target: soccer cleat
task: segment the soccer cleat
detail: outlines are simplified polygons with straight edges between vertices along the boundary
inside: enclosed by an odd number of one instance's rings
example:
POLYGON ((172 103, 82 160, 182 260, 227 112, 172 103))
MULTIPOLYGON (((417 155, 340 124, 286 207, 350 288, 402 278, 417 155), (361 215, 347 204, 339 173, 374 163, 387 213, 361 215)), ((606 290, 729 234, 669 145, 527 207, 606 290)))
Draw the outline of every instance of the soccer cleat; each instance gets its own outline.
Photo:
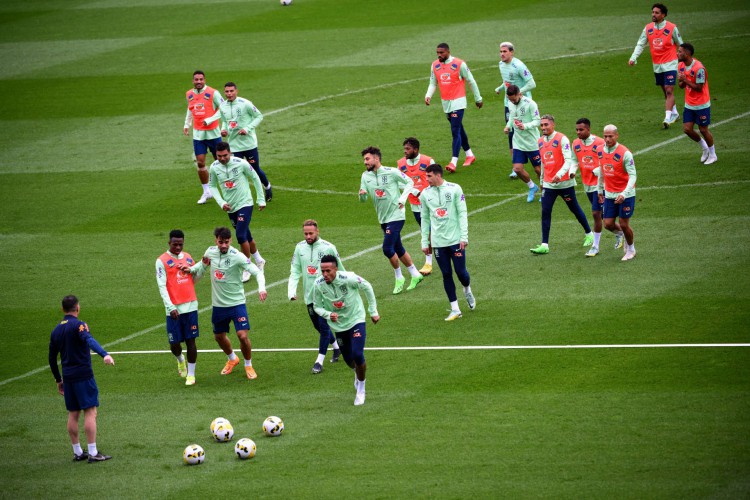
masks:
POLYGON ((251 274, 250 272, 245 270, 245 271, 242 272, 242 282, 244 283, 249 281, 251 276, 251 274))
POLYGON ((365 402, 366 393, 364 392, 359 392, 359 390, 356 394, 354 402, 355 407, 356 406, 360 406, 364 404, 365 402))
POLYGON ((322 372, 323 368, 321 364, 317 362, 313 365, 312 372, 314 374, 318 374, 322 372))
POLYGON ((623 247, 624 239, 624 234, 619 234, 621 235, 616 235, 615 234, 616 238, 614 245, 614 249, 619 249, 623 247))
POLYGON ((709 165, 714 163, 718 160, 717 155, 713 154, 715 155, 709 155, 708 159, 704 162, 704 165, 709 165))
POLYGON ((263 259, 258 260, 260 261, 256 261, 256 266, 262 271, 263 271, 267 260, 263 259))
POLYGON ((420 268, 419 273, 423 276, 427 276, 431 274, 432 270, 432 265, 430 264, 425 263, 421 269, 420 268))
POLYGON ((255 379, 257 378, 257 374, 252 366, 245 366, 245 370, 247 378, 251 380, 255 379))
POLYGON ((178 361, 177 363, 178 373, 181 378, 185 378, 187 375, 187 365, 186 361, 182 361, 182 362, 178 361))
POLYGON ((272 187, 268 186, 270 187, 268 187, 264 189, 265 197, 266 201, 271 201, 272 197, 272 187))
POLYGON ((211 193, 209 192, 204 192, 200 199, 197 202, 197 204, 204 204, 206 203, 208 199, 212 199, 213 197, 211 193))
POLYGON ((511 171, 511 172, 508 177, 510 178, 508 179, 517 179, 518 177, 517 173, 515 171, 511 171))
POLYGON ((405 278, 403 277, 401 278, 397 278, 395 281, 395 286, 393 290, 393 295, 398 294, 402 292, 404 287, 405 282, 405 278))
POLYGON ((462 317, 462 313, 459 311, 455 311, 451 310, 450 314, 445 318, 445 321, 453 321, 462 317))
POLYGON ((583 247, 588 247, 592 246, 594 241, 594 237, 593 233, 591 234, 587 234, 583 242, 583 247))
POLYGON ((235 357, 235 359, 233 360, 228 360, 225 365, 221 372, 221 375, 225 375, 230 374, 233 370, 239 363, 239 357, 235 357))
POLYGON ((676 112, 672 112, 670 116, 669 123, 670 125, 676 122, 677 120, 680 116, 680 114, 676 112))
POLYGON ((186 386, 190 386, 195 385, 196 381, 195 376, 187 376, 186 379, 185 384, 186 386))
POLYGON ((710 155, 710 150, 708 149, 703 149, 702 151, 701 160, 700 158, 701 163, 705 163, 705 162, 708 158, 710 155))
POLYGON ((465 161, 462 166, 465 167, 469 166, 475 162, 476 161, 476 157, 474 156, 467 156, 465 161))
POLYGON ((449 173, 455 173, 456 169, 456 167, 452 162, 447 165, 446 164, 445 170, 449 173))
POLYGON ((78 455, 74 454, 73 459, 73 461, 77 462, 79 461, 83 461, 87 460, 89 456, 87 452, 83 451, 82 454, 78 455))
POLYGON ((539 191, 539 187, 535 184, 533 187, 529 188, 529 192, 527 198, 527 202, 531 203, 534 199, 535 194, 539 191))
POLYGON ((585 256, 588 257, 593 257, 597 255, 598 255, 599 251, 598 247, 593 246, 586 252, 585 256))
POLYGON ((410 291, 415 289, 419 283, 420 283, 424 280, 424 276, 420 274, 420 275, 411 278, 411 280, 409 286, 407 287, 407 291, 410 291))
POLYGON ((333 354, 333 355, 330 361, 331 363, 335 363, 338 362, 340 357, 341 353, 340 349, 334 349, 333 354))
POLYGON ((88 463, 102 462, 103 461, 109 460, 113 457, 102 454, 100 451, 97 455, 88 457, 88 463))
POLYGON ((474 310, 476 306, 476 301, 473 295, 473 293, 469 292, 464 292, 468 305, 470 309, 470 310, 474 310))
POLYGON ((549 247, 540 244, 540 245, 535 248, 530 249, 530 251, 534 254, 538 255, 549 254, 549 247))
POLYGON ((628 261, 633 259, 636 255, 636 253, 634 249, 633 251, 629 251, 625 253, 625 254, 621 260, 624 261, 628 261))

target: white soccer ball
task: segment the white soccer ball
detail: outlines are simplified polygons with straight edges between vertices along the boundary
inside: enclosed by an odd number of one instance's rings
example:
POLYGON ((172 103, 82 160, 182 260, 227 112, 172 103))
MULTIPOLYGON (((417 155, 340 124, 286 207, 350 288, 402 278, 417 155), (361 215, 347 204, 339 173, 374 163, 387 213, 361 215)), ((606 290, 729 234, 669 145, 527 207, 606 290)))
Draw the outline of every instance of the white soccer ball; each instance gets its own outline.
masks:
POLYGON ((218 425, 222 423, 228 423, 230 422, 226 419, 222 417, 217 417, 211 422, 210 427, 210 431, 213 436, 214 431, 217 426, 218 425))
POLYGON ((204 449, 200 445, 196 444, 191 444, 184 449, 183 455, 183 459, 185 464, 192 465, 197 465, 203 463, 205 456, 204 449))
POLYGON ((248 438, 242 438, 237 441, 235 445, 235 452, 237 456, 241 459, 246 459, 254 457, 256 453, 256 445, 254 441, 248 438))
POLYGON ((272 437, 281 435, 284 429, 284 424, 282 420, 278 417, 274 416, 268 416, 263 423, 263 431, 266 436, 270 436, 272 437))
POLYGON ((215 440, 219 442, 227 442, 231 440, 234 434, 233 426, 229 422, 225 420, 216 424, 212 430, 212 434, 215 440))
POLYGON ((280 4, 283 6, 288 6, 292 4, 292 0, 280 0, 280 4))

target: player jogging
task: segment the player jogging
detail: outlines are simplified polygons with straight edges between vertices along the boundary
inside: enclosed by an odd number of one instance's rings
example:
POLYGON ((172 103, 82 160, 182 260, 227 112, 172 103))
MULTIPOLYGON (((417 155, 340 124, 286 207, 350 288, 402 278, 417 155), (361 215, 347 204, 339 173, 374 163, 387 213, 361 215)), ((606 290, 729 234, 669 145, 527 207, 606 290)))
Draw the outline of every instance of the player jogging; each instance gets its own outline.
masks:
POLYGON ((700 145, 702 149, 701 162, 707 165, 717 162, 713 136, 709 129, 711 118, 711 101, 706 70, 702 63, 693 57, 695 47, 688 43, 682 43, 678 50, 678 86, 685 89, 685 105, 683 115, 683 130, 685 134, 700 145), (694 127, 697 122, 701 137, 694 131, 694 127))
POLYGON ((507 135, 513 133, 512 143, 513 147, 512 155, 513 169, 521 180, 526 183, 529 188, 527 202, 533 202, 535 194, 539 191, 539 187, 533 182, 523 166, 530 161, 538 178, 540 178, 541 168, 541 158, 538 148, 540 117, 537 104, 531 98, 522 96, 519 87, 511 84, 507 89, 508 105, 509 109, 507 122, 504 131, 507 135))

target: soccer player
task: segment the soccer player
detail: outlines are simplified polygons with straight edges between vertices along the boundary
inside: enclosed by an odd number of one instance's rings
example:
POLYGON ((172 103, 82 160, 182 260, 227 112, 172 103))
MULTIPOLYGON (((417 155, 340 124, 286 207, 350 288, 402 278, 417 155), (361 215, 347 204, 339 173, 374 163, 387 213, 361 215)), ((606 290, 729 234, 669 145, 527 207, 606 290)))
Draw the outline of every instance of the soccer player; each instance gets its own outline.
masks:
MULTIPOLYGON (((252 182, 255 188, 258 210, 262 211, 266 205, 263 187, 258 175, 244 159, 232 156, 229 144, 222 141, 217 144, 217 159, 209 168, 209 183, 212 196, 220 207, 227 213, 236 233, 237 240, 243 254, 249 259, 251 255, 259 269, 263 269, 265 261, 260 254, 250 231, 250 225, 253 208, 253 199, 248 180, 252 182)), ((242 274, 242 281, 247 282, 251 275, 247 272, 242 274)))
POLYGON ((677 46, 683 43, 678 29, 674 24, 665 20, 669 9, 662 3, 655 3, 652 7, 652 23, 646 25, 628 62, 630 66, 635 65, 638 57, 643 51, 647 44, 649 48, 652 60, 656 84, 662 88, 665 99, 665 116, 662 126, 666 129, 680 117, 675 104, 674 87, 676 81, 678 64, 677 55, 677 46))
POLYGON ((220 373, 227 376, 240 361, 232 349, 231 341, 227 338, 230 322, 233 322, 243 356, 246 375, 248 379, 256 379, 257 375, 252 365, 251 341, 248 336, 249 323, 242 278, 243 271, 250 272, 256 279, 258 284, 259 300, 264 303, 267 296, 263 271, 253 264, 251 260, 231 246, 231 231, 225 227, 219 227, 214 230, 216 245, 208 248, 201 261, 191 267, 184 265, 181 270, 195 275, 212 266, 210 273, 212 286, 212 318, 214 337, 217 343, 229 359, 220 373))
POLYGON ((618 143, 619 134, 616 126, 611 124, 604 127, 603 137, 606 145, 599 154, 601 173, 599 181, 599 200, 603 205, 603 221, 606 228, 611 231, 616 230, 615 219, 619 217, 619 224, 624 234, 626 242, 622 261, 632 260, 636 254, 633 231, 630 225, 630 219, 634 213, 635 199, 636 171, 632 153, 624 146, 618 143))
POLYGON ((396 168, 381 166, 381 152, 378 148, 371 146, 361 152, 366 170, 362 175, 359 193, 359 202, 365 202, 369 196, 373 202, 384 237, 382 248, 384 254, 391 264, 395 273, 395 286, 392 294, 398 294, 403 291, 405 280, 400 267, 399 260, 406 266, 411 276, 411 281, 406 291, 413 290, 424 278, 415 267, 409 254, 403 246, 400 234, 405 221, 405 211, 404 207, 409 194, 417 194, 412 180, 396 168), (403 193, 399 190, 404 187, 403 193))
POLYGON ((677 55, 679 60, 678 71, 678 86, 685 89, 685 105, 683 113, 683 132, 694 141, 699 143, 702 149, 701 162, 707 165, 715 163, 717 159, 713 137, 709 129, 711 119, 710 96, 706 70, 702 63, 693 57, 694 53, 694 45, 687 43, 682 43, 678 49, 677 55), (701 137, 694 130, 694 126, 697 121, 701 137))
POLYGON ((199 335, 198 314, 198 303, 194 287, 194 280, 201 277, 202 273, 194 276, 184 272, 179 268, 183 266, 191 266, 195 263, 189 253, 183 252, 184 242, 184 232, 178 229, 170 231, 168 244, 170 249, 161 255, 156 261, 156 279, 158 288, 166 310, 166 329, 171 352, 176 357, 179 376, 186 379, 184 385, 191 386, 195 384, 195 370, 197 359, 196 339, 199 335), (187 363, 182 351, 182 342, 186 344, 187 354, 187 363))
POLYGON ((221 136, 225 138, 229 144, 234 156, 245 159, 257 173, 264 187, 266 201, 270 201, 272 197, 272 190, 271 185, 265 173, 260 166, 257 136, 255 130, 258 125, 263 119, 262 113, 256 108, 252 102, 237 95, 237 88, 235 82, 226 82, 224 89, 226 99, 220 106, 220 111, 222 115, 222 121, 221 136))
POLYGON ((555 121, 552 115, 546 114, 541 117, 542 138, 538 141, 539 149, 542 159, 542 172, 543 188, 541 200, 542 206, 542 243, 535 248, 529 249, 534 255, 549 254, 549 236, 554 203, 558 197, 562 197, 569 209, 574 215, 585 232, 583 246, 587 247, 593 245, 594 237, 584 212, 578 203, 575 191, 575 166, 571 159, 572 155, 569 139, 563 134, 555 131, 555 121))
POLYGON ((459 154, 461 149, 465 150, 466 158, 462 166, 468 166, 475 162, 476 158, 470 147, 468 138, 462 123, 464 112, 467 106, 466 93, 466 81, 470 84, 477 108, 481 109, 483 103, 478 86, 472 74, 464 61, 451 56, 449 45, 441 42, 436 48, 437 58, 431 65, 430 82, 425 97, 425 104, 429 106, 436 88, 439 88, 444 112, 451 125, 452 139, 452 157, 450 163, 446 166, 446 170, 451 173, 455 172, 459 154))
MULTIPOLYGON (((600 174, 600 169, 598 155, 605 145, 604 140, 590 133, 591 122, 586 118, 580 118, 576 123, 575 127, 577 138, 573 143, 573 155, 571 159, 573 166, 570 172, 574 174, 579 168, 584 190, 591 204, 592 214, 594 221, 594 241, 590 249, 586 252, 585 257, 595 257, 599 252, 600 239, 602 230, 602 207, 598 195, 598 181, 600 174)), ((622 247, 624 239, 624 235, 619 225, 615 222, 613 231, 616 237, 614 248, 618 249, 622 247)))
POLYGON ((325 255, 320 260, 321 276, 315 280, 313 287, 313 304, 316 314, 325 319, 335 333, 341 348, 341 352, 347 365, 355 370, 355 384, 356 393, 354 405, 363 405, 365 401, 366 362, 364 355, 364 348, 366 340, 366 329, 364 305, 359 290, 364 291, 368 302, 368 312, 374 325, 380 318, 374 293, 372 287, 368 281, 353 273, 338 270, 338 258, 332 255, 325 255))
POLYGON ((62 299, 63 320, 52 330, 49 346, 49 365, 56 382, 58 392, 63 395, 68 413, 67 429, 70 437, 74 453, 73 461, 87 460, 91 463, 105 461, 113 457, 101 453, 97 447, 96 441, 97 425, 98 389, 93 373, 90 350, 102 356, 104 364, 115 365, 114 360, 91 335, 87 324, 79 319, 80 305, 76 296, 68 295, 62 299), (84 415, 84 432, 87 438, 88 448, 87 452, 83 451, 79 438, 79 418, 82 410, 84 415), (61 359, 62 377, 57 364, 58 353, 61 359))
POLYGON ((513 170, 529 187, 527 202, 533 202, 535 194, 539 191, 539 187, 533 182, 523 166, 530 161, 537 175, 540 179, 541 167, 541 157, 538 149, 540 117, 537 104, 531 98, 521 95, 520 88, 516 85, 512 84, 507 87, 508 107, 508 119, 504 130, 506 134, 513 136, 512 143, 513 149, 512 154, 513 170))
MULTIPOLYGON (((398 160, 397 168, 413 180, 415 189, 421 193, 423 189, 427 186, 426 177, 426 168, 435 161, 429 156, 419 153, 420 143, 415 137, 410 137, 405 139, 403 143, 404 153, 404 157, 398 160)), ((408 198, 412 212, 418 225, 421 227, 421 206, 418 195, 410 193, 408 198)), ((424 266, 419 271, 424 277, 432 273, 432 254, 430 253, 426 258, 424 266)))
POLYGON ((466 268, 466 248, 468 244, 468 219, 465 199, 462 188, 457 184, 443 180, 443 167, 438 164, 432 164, 426 168, 428 186, 422 193, 420 198, 422 203, 421 246, 426 256, 430 251, 430 238, 435 258, 442 273, 444 288, 451 306, 451 311, 444 321, 454 321, 462 316, 457 300, 455 284, 452 275, 454 270, 463 287, 465 297, 470 310, 475 310, 476 302, 470 287, 470 276, 466 268))
POLYGON ((339 270, 345 271, 335 246, 327 241, 320 238, 318 224, 315 220, 310 219, 303 221, 303 230, 304 240, 297 244, 293 255, 288 283, 288 297, 290 301, 294 301, 298 298, 296 294, 298 283, 302 277, 304 299, 310 319, 320 336, 318 355, 312 369, 313 374, 321 373, 329 343, 334 347, 333 356, 330 362, 334 363, 339 360, 340 352, 339 346, 327 322, 314 311, 312 296, 314 282, 320 275, 320 261, 323 256, 330 255, 335 257, 339 270))
POLYGON ((216 146, 220 141, 220 134, 219 123, 220 113, 219 109, 222 99, 219 92, 205 84, 205 75, 203 71, 197 69, 193 74, 193 88, 185 92, 188 106, 184 126, 184 135, 187 136, 192 125, 193 131, 193 145, 198 174, 203 189, 203 193, 197 204, 204 204, 212 196, 208 186, 209 176, 205 163, 206 154, 209 149, 216 160, 216 146))
MULTIPOLYGON (((504 98, 505 122, 506 124, 509 118, 508 97, 505 90, 511 85, 517 85, 522 95, 529 98, 533 97, 530 91, 537 87, 532 74, 524 63, 519 59, 515 58, 513 43, 505 41, 501 43, 499 48, 500 56, 499 69, 502 79, 502 85, 495 89, 496 94, 503 94, 504 98)), ((513 151, 513 131, 511 130, 508 137, 511 158, 513 151)), ((513 169, 509 176, 513 180, 519 176, 513 169)))

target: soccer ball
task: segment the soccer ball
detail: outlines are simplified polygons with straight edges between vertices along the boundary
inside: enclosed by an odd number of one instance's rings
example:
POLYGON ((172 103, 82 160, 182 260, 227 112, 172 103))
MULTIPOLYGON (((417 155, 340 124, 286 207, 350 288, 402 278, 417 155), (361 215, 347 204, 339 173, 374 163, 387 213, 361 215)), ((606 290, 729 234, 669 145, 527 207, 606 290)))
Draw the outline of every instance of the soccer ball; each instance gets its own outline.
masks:
POLYGON ((284 429, 284 424, 282 420, 278 417, 274 416, 268 416, 263 423, 263 431, 266 436, 270 436, 272 437, 281 435, 284 429))
POLYGON ((224 423, 228 423, 230 422, 226 419, 222 417, 217 417, 211 422, 210 427, 211 434, 213 435, 215 428, 220 424, 224 423))
POLYGON ((200 445, 196 444, 191 444, 184 449, 183 455, 183 459, 185 464, 191 465, 195 465, 203 463, 205 456, 204 449, 200 445))
POLYGON ((226 420, 218 423, 212 430, 212 434, 215 440, 219 442, 227 442, 231 440, 233 436, 234 432, 232 425, 226 420))
POLYGON ((256 451, 256 446, 255 442, 248 438, 242 438, 237 441, 235 445, 235 452, 237 456, 241 459, 246 459, 255 457, 256 451))
POLYGON ((283 6, 288 6, 292 4, 292 0, 280 0, 280 4, 283 6))

